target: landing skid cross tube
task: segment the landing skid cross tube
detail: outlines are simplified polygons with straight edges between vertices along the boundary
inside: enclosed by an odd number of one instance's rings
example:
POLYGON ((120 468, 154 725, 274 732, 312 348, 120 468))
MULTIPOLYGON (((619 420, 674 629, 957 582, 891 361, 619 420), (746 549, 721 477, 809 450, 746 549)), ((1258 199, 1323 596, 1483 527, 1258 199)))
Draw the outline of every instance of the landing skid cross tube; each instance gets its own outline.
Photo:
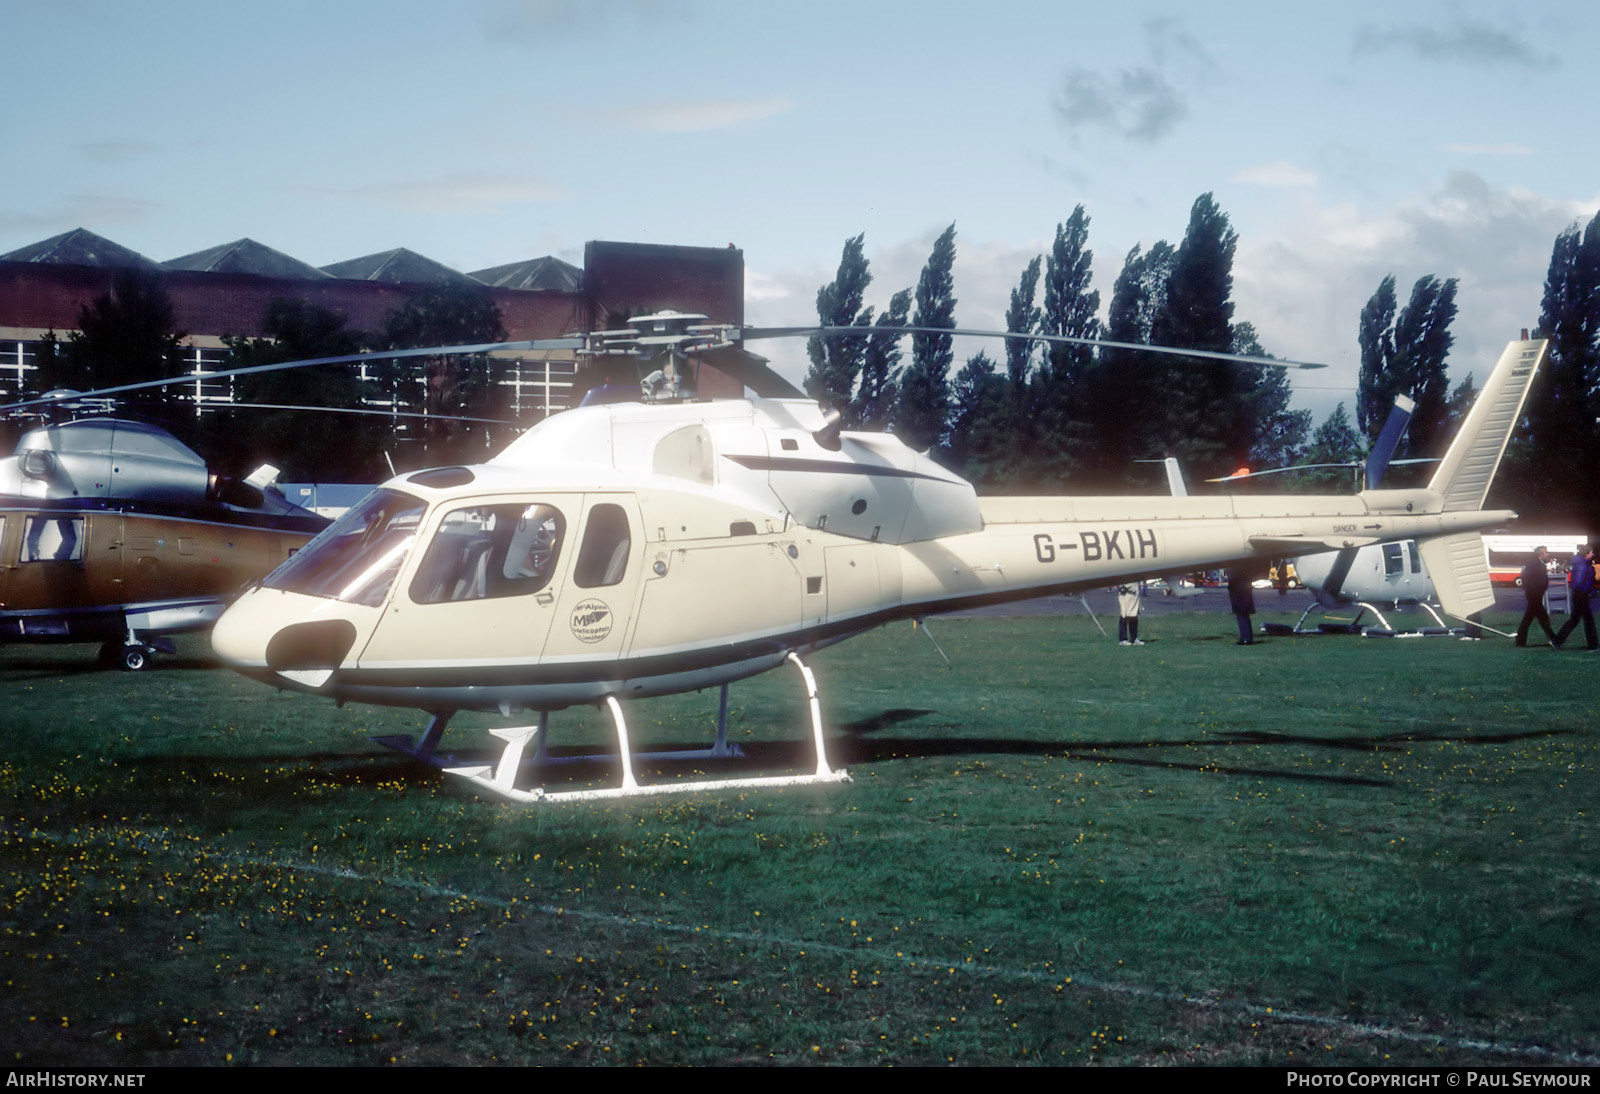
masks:
MULTIPOLYGON (((445 772, 474 782, 480 790, 519 803, 590 801, 676 793, 850 782, 849 772, 831 769, 827 760, 819 700, 813 674, 793 651, 787 657, 799 670, 806 688, 817 761, 817 770, 813 774, 702 780, 641 785, 634 774, 631 741, 621 707, 614 695, 604 698, 616 729, 622 780, 620 786, 592 790, 548 791, 541 787, 523 791, 514 786, 529 741, 537 739, 536 751, 544 756, 548 732, 548 718, 542 715, 538 724, 492 730, 493 735, 507 742, 496 764, 446 768, 445 772)), ((693 752, 652 753, 648 755, 676 759, 725 757, 735 753, 726 745, 726 688, 720 702, 717 744, 710 749, 693 752)), ((424 759, 419 748, 411 753, 424 759)))
POLYGON ((1432 617, 1436 626, 1405 631, 1396 630, 1376 605, 1366 601, 1356 601, 1344 607, 1356 608, 1356 617, 1348 622, 1323 623, 1316 629, 1307 629, 1306 624, 1313 612, 1326 612, 1327 607, 1313 600, 1293 627, 1282 624, 1270 623, 1263 625, 1263 633, 1285 636, 1315 635, 1321 633, 1359 634, 1365 637, 1426 637, 1451 636, 1461 633, 1451 629, 1449 625, 1427 601, 1418 601, 1415 605, 1432 617), (1362 627, 1361 621, 1369 612, 1377 619, 1378 627, 1362 627))

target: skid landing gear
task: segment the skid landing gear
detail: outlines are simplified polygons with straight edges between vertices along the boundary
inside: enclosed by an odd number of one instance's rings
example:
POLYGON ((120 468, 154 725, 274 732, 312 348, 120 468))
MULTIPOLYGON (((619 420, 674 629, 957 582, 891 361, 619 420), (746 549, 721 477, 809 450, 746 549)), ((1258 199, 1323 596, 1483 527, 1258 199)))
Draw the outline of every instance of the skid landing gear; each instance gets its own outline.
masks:
MULTIPOLYGON (((479 790, 519 803, 587 801, 676 793, 844 782, 851 780, 847 771, 832 769, 827 762, 819 702, 813 673, 792 651, 787 657, 800 671, 806 689, 817 765, 814 774, 771 776, 642 784, 635 777, 630 737, 620 704, 613 695, 605 698, 617 735, 622 785, 594 790, 548 791, 541 787, 523 790, 514 786, 530 742, 534 742, 534 766, 610 758, 595 756, 551 758, 547 752, 549 717, 542 711, 537 724, 496 729, 490 733, 506 742, 498 761, 494 765, 441 766, 445 772, 475 783, 479 790)), ((373 738, 375 742, 430 763, 436 763, 437 745, 452 712, 435 714, 419 742, 405 736, 373 738)), ((737 746, 729 746, 726 739, 727 685, 721 688, 716 742, 708 749, 640 754, 642 759, 724 759, 742 755, 737 746)))
POLYGON ((1322 634, 1357 634, 1366 637, 1423 637, 1450 636, 1456 634, 1432 606, 1424 601, 1417 604, 1434 620, 1434 626, 1397 631, 1376 605, 1368 602, 1355 602, 1356 614, 1354 620, 1334 622, 1324 621, 1314 629, 1307 628, 1306 623, 1313 612, 1326 612, 1325 606, 1313 600, 1293 627, 1275 623, 1263 624, 1263 632, 1270 635, 1291 636, 1322 634), (1377 619, 1377 627, 1362 627, 1361 622, 1368 612, 1377 619))

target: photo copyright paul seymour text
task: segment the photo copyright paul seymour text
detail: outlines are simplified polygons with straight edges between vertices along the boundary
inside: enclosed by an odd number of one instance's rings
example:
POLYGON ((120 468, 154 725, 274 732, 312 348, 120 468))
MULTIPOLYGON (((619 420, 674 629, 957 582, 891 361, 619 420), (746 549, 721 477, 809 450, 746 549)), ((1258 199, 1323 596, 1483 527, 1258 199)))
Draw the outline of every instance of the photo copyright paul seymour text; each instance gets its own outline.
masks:
POLYGON ((1473 1071, 1384 1073, 1386 1072, 1288 1072, 1286 1085, 1290 1087, 1356 1087, 1361 1088, 1412 1087, 1435 1088, 1450 1087, 1481 1088, 1590 1087, 1590 1075, 1586 1073, 1526 1072, 1477 1072, 1473 1071))

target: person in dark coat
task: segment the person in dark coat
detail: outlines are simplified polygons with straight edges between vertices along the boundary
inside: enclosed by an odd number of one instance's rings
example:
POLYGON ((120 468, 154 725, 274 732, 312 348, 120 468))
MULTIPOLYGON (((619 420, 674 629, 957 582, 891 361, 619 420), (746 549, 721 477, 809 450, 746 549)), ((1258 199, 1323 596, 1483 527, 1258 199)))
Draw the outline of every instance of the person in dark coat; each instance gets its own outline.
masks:
POLYGON ((1250 617, 1256 611, 1253 596, 1253 582, 1250 570, 1242 565, 1231 568, 1229 572, 1228 587, 1230 606, 1237 619, 1239 630, 1238 645, 1250 645, 1254 643, 1250 617))
POLYGON ((1595 589, 1594 544, 1589 544, 1578 554, 1573 557, 1569 564, 1569 584, 1571 601, 1569 619, 1551 643, 1559 650, 1580 621, 1584 624, 1587 649, 1593 651, 1600 647, 1600 639, 1597 639, 1596 627, 1590 604, 1590 598, 1595 589))
POLYGON ((1549 551, 1542 545, 1536 548, 1530 560, 1520 573, 1520 581, 1526 600, 1526 609, 1516 633, 1515 642, 1516 647, 1525 647, 1532 622, 1538 621, 1552 646, 1556 644, 1555 637, 1544 602, 1548 586, 1548 567, 1549 551))

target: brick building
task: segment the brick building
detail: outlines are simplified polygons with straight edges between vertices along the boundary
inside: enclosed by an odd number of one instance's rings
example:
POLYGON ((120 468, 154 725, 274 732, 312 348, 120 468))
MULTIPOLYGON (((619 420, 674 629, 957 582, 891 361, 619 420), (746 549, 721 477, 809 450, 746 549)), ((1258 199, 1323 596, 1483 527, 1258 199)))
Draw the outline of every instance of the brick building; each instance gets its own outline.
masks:
MULTIPOLYGON (((224 360, 223 336, 259 337, 266 306, 277 297, 304 301, 345 316, 351 330, 382 330, 387 317, 423 285, 460 284, 484 287, 497 307, 509 340, 548 338, 612 325, 634 314, 667 309, 704 314, 715 322, 743 322, 743 253, 735 248, 701 248, 603 242, 587 243, 583 270, 549 256, 464 274, 402 248, 317 268, 246 238, 159 263, 82 228, 0 255, 0 401, 38 394, 32 381, 39 344, 51 332, 63 340, 78 325, 81 309, 110 292, 117 271, 133 267, 159 274, 174 306, 174 320, 195 380, 182 391, 202 412, 206 404, 231 399, 227 383, 205 380, 224 360)), ((570 404, 578 368, 570 350, 545 353, 507 353, 510 406, 520 420, 531 421, 570 404)), ((700 377, 702 395, 739 395, 742 386, 706 368, 700 377)))

